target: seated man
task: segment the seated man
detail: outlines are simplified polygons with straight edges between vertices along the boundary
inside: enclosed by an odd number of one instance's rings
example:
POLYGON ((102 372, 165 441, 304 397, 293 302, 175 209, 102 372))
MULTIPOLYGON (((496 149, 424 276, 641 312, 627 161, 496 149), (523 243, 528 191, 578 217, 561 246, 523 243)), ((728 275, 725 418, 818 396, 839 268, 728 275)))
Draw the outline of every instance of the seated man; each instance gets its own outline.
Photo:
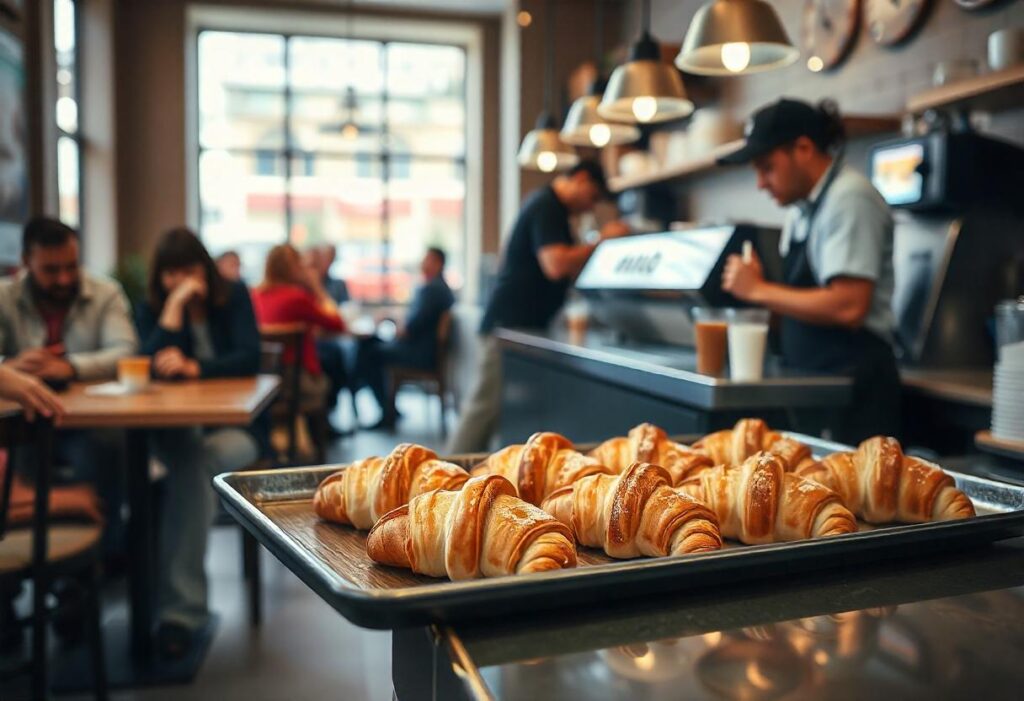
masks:
POLYGON ((362 384, 370 387, 381 409, 382 417, 374 429, 393 429, 399 416, 387 388, 387 368, 394 366, 433 369, 437 361, 437 328, 442 315, 454 305, 454 296, 444 278, 445 252, 439 248, 433 247, 428 249, 421 263, 424 282, 416 291, 404 322, 399 326, 395 340, 386 343, 374 338, 360 344, 355 361, 356 373, 362 384))
MULTIPOLYGON (((24 228, 22 246, 23 272, 0 282, 0 359, 6 367, 33 376, 57 387, 72 380, 102 380, 115 378, 118 359, 136 352, 138 343, 127 300, 117 283, 81 272, 77 232, 57 220, 41 218, 30 221, 24 228)), ((54 455, 58 468, 54 482, 89 482, 95 485, 106 507, 107 528, 104 535, 104 550, 107 557, 121 553, 120 542, 124 530, 119 517, 123 500, 120 433, 114 432, 61 430, 54 455)), ((19 450, 16 470, 29 473, 35 462, 29 449, 19 450)))

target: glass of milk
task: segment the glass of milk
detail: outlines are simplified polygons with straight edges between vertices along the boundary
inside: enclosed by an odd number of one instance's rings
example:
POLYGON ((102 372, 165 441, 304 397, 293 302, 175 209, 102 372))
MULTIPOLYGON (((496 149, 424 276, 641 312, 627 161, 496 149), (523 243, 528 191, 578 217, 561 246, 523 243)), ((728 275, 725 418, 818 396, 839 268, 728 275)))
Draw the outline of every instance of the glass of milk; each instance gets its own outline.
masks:
POLYGON ((730 369, 730 376, 733 381, 746 382, 760 381, 763 377, 764 364, 768 334, 770 313, 763 309, 728 309, 727 313, 728 331, 728 350, 730 369))

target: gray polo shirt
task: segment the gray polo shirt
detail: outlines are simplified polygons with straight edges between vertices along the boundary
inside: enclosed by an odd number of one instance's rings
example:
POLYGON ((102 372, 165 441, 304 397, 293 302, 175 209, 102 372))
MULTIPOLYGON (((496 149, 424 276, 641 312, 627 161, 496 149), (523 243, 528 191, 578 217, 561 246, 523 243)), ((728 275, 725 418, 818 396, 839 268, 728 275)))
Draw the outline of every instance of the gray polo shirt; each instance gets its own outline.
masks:
MULTIPOLYGON (((118 359, 134 354, 138 348, 138 340, 127 301, 119 284, 113 281, 82 274, 79 293, 71 305, 64 323, 63 341, 68 361, 74 368, 78 379, 86 381, 115 378, 118 359)), ((0 356, 9 357, 29 349, 42 347, 46 339, 46 326, 31 295, 25 272, 0 282, 0 356)))
POLYGON ((798 203, 787 214, 780 243, 780 251, 784 257, 789 249, 790 241, 807 241, 808 261, 817 283, 825 287, 834 277, 850 277, 872 280, 876 285, 864 326, 887 341, 892 342, 895 320, 892 308, 892 299, 894 287, 893 244, 894 223, 888 205, 865 177, 848 167, 836 162, 831 168, 838 168, 831 186, 826 191, 808 230, 808 216, 815 203, 822 195, 823 186, 829 174, 825 175, 812 192, 809 200, 798 203))

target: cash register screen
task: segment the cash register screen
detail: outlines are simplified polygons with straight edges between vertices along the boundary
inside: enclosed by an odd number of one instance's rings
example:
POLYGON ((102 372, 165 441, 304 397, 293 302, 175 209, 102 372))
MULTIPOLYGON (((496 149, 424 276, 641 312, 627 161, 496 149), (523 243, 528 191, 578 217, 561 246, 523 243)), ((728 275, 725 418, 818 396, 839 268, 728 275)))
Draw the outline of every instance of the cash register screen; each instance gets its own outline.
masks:
POLYGON ((888 204, 895 206, 918 203, 923 197, 923 176, 918 169, 925 157, 925 148, 923 143, 908 143, 890 148, 881 148, 872 154, 871 165, 871 182, 881 194, 888 204))
POLYGON ((604 241, 598 246, 577 280, 576 287, 580 289, 603 290, 696 290, 702 287, 714 268, 735 230, 732 226, 632 236, 604 241))

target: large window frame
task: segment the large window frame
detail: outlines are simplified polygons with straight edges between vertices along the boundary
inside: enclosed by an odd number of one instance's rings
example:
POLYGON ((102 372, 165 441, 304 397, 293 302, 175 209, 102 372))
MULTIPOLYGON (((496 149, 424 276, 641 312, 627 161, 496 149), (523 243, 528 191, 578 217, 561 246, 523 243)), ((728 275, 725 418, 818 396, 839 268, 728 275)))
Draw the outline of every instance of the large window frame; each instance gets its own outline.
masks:
MULTIPOLYGON (((249 12, 243 13, 225 8, 194 6, 189 11, 190 39, 188 48, 186 86, 190 106, 188 135, 190 156, 188 166, 189 186, 189 222, 201 231, 203 222, 199 166, 202 154, 209 150, 199 143, 199 107, 197 98, 199 81, 198 46, 200 34, 207 31, 261 34, 283 37, 285 42, 284 58, 286 75, 289 71, 291 40, 300 37, 370 41, 380 44, 382 60, 386 60, 388 46, 394 44, 432 45, 456 48, 463 52, 466 72, 461 95, 466 115, 466 132, 461 156, 395 152, 387 140, 366 155, 381 167, 382 209, 382 249, 386 258, 390 255, 392 239, 389 220, 390 186, 401 179, 394 168, 413 162, 450 164, 452 168, 460 169, 465 189, 461 220, 464 273, 464 292, 470 299, 476 295, 476 278, 481 242, 469 232, 482 230, 482 176, 479 169, 482 156, 482 30, 470 24, 424 20, 401 20, 356 16, 356 22, 342 14, 302 13, 249 12)), ((227 149, 232 152, 256 157, 259 151, 273 152, 284 168, 286 209, 285 238, 291 239, 295 214, 289 182, 295 175, 294 168, 300 159, 309 157, 310 153, 293 142, 291 124, 293 114, 292 85, 285 80, 285 142, 283 148, 227 149)), ((313 151, 312 156, 355 158, 353 154, 313 151)), ((385 108, 389 95, 388 86, 384 84, 380 98, 385 108)), ((380 126, 388 128, 386 110, 380 126)))
POLYGON ((81 233, 85 219, 85 143, 82 126, 82 84, 83 80, 82 61, 82 27, 83 13, 81 0, 52 0, 53 19, 53 32, 52 43, 54 72, 51 76, 54 87, 53 117, 56 138, 54 148, 57 202, 57 209, 60 219, 80 231, 80 240, 84 239, 81 233), (58 57, 60 50, 58 43, 58 3, 66 3, 71 5, 74 26, 73 31, 74 46, 72 52, 73 74, 73 89, 69 97, 74 101, 76 114, 74 128, 70 130, 61 124, 59 107, 62 91, 58 76, 61 70, 65 70, 58 57), (72 144, 76 155, 75 175, 77 200, 73 219, 65 208, 65 191, 62 187, 61 152, 61 142, 72 144))

